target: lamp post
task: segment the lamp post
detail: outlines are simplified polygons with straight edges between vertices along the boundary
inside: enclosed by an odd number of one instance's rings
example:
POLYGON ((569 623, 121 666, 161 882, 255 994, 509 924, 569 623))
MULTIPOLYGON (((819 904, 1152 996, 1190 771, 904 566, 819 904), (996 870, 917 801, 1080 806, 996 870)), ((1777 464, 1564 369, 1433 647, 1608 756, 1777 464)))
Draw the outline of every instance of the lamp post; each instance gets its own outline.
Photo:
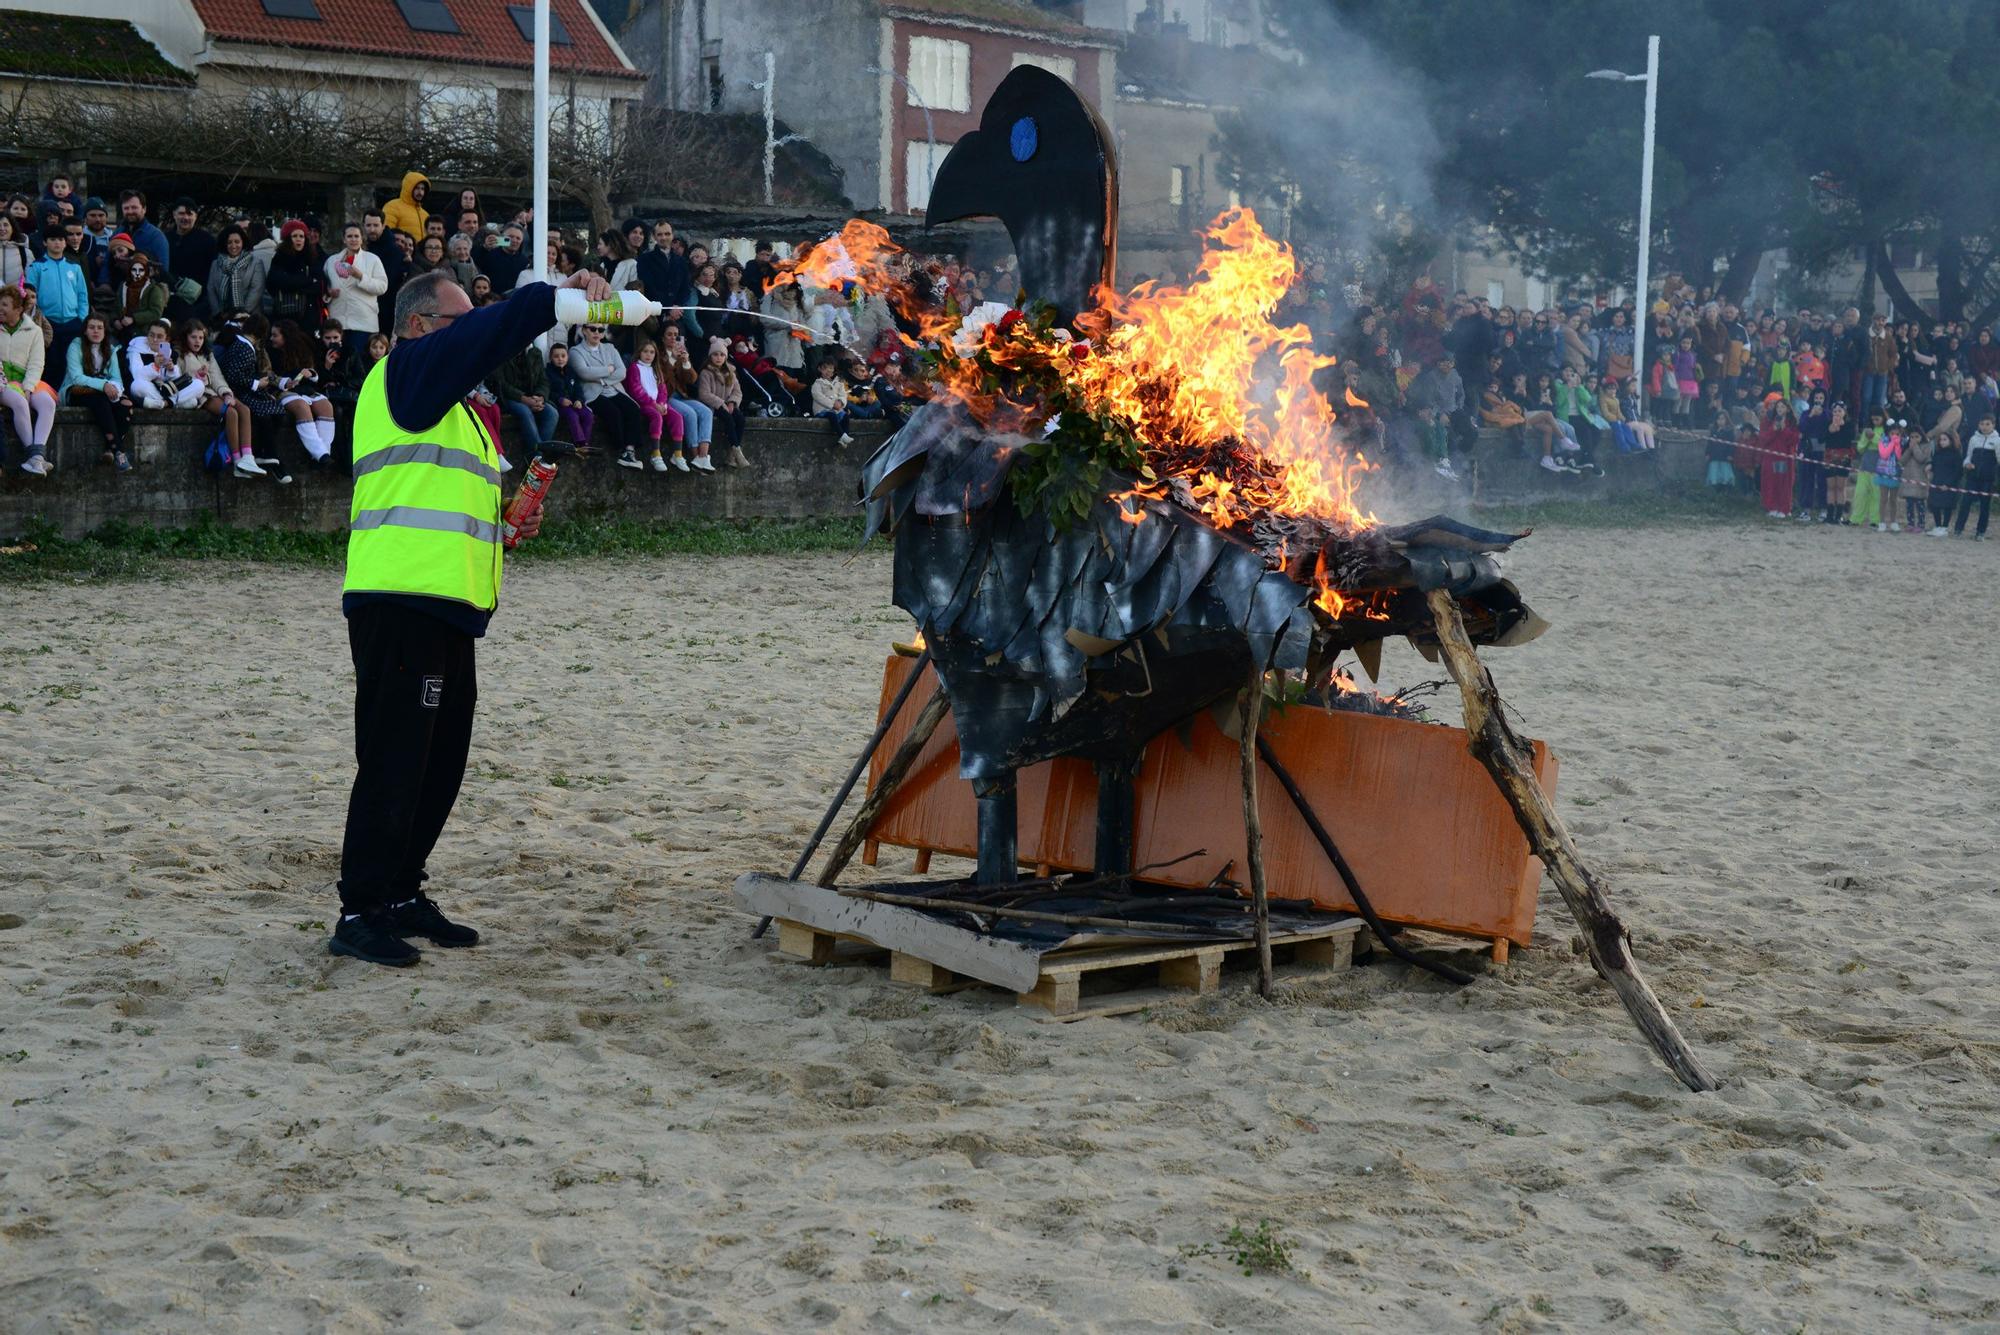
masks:
MULTIPOLYGON (((927 155, 927 164, 932 171, 936 170, 934 129, 931 109, 921 94, 897 70, 871 65, 864 67, 864 72, 880 76, 885 74, 903 87, 912 101, 918 106, 923 113, 926 125, 927 155)), ((906 181, 906 201, 908 194, 908 182, 906 181)))
POLYGON ((551 29, 549 0, 535 0, 533 26, 534 42, 533 95, 533 152, 532 207, 534 231, 542 235, 532 238, 532 270, 535 281, 548 280, 547 247, 542 240, 551 226, 549 207, 549 82, 551 29))
POLYGON ((1640 413, 1644 417, 1648 369, 1644 359, 1646 323, 1649 317, 1648 301, 1650 230, 1658 76, 1659 36, 1653 35, 1648 38, 1647 71, 1642 76, 1609 69, 1592 70, 1586 77, 1630 83, 1642 81, 1646 85, 1636 288, 1634 331, 1634 365, 1640 413))

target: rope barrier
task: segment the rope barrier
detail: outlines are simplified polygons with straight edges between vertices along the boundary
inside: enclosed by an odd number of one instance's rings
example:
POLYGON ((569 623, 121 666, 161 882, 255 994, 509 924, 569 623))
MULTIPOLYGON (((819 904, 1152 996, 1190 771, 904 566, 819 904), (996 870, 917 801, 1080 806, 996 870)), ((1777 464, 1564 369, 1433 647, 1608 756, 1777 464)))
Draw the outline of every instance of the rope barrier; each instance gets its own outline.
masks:
MULTIPOLYGON (((1878 476, 1847 465, 1828 463, 1824 459, 1801 454, 1767 449, 1753 445, 1747 445, 1731 441, 1730 446, 1731 452, 1747 452, 1771 457, 1791 460, 1797 463, 1810 463, 1830 473, 1841 473, 1850 476, 1878 476)), ((1930 490, 1977 497, 1986 496, 2000 496, 2000 479, 1996 479, 1996 486, 1983 490, 1929 482, 1907 484, 1913 487, 1920 485, 1930 490)), ((1900 479, 1894 490, 1901 490, 1907 481, 1900 479)), ((1710 440, 1710 445, 1718 445, 1722 442, 1710 440)))

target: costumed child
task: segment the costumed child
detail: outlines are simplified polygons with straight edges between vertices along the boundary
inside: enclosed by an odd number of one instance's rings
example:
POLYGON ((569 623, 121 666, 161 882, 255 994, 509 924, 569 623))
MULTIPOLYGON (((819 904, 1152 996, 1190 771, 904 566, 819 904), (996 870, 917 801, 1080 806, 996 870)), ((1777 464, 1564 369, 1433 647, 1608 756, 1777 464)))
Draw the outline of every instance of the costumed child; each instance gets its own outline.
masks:
POLYGON ((1878 442, 1876 468, 1876 487, 1879 495, 1877 531, 1900 533, 1902 528, 1897 509, 1902 479, 1906 422, 1899 419, 1888 424, 1878 442))
POLYGON ((1938 431, 1932 443, 1930 470, 1929 504, 1931 524, 1928 536, 1947 537, 1956 497, 1956 489, 1961 486, 1964 456, 1961 444, 1955 433, 1947 429, 1938 431))
POLYGON ((1735 475, 1730 461, 1737 445, 1737 429, 1733 427, 1731 418, 1726 411, 1717 411, 1706 442, 1706 482, 1711 489, 1720 492, 1732 489, 1735 482, 1735 475))
POLYGON ((1860 433, 1856 443, 1853 478, 1853 498, 1850 518, 1852 525, 1882 528, 1880 500, 1877 477, 1881 440, 1886 433, 1886 414, 1880 407, 1870 411, 1869 425, 1860 433))
POLYGON ((813 383, 811 399, 814 416, 833 422, 837 436, 837 444, 844 448, 852 444, 854 439, 848 430, 849 417, 847 385, 838 376, 839 365, 830 355, 819 362, 813 383))
POLYGON ((1902 492, 1906 530, 1913 534, 1923 533, 1927 527, 1925 521, 1928 510, 1931 479, 1931 464, 1934 454, 1934 445, 1919 428, 1911 427, 1904 444, 1902 492))
POLYGON ((1848 513, 1853 494, 1853 475, 1855 464, 1856 425, 1850 418, 1845 403, 1837 403, 1831 408, 1825 440, 1826 505, 1822 521, 1828 525, 1849 523, 1848 513))
POLYGON ((554 342, 549 348, 546 375, 548 387, 548 400, 557 407, 559 420, 572 444, 580 447, 589 445, 594 428, 595 412, 584 402, 581 382, 571 367, 568 345, 554 342))

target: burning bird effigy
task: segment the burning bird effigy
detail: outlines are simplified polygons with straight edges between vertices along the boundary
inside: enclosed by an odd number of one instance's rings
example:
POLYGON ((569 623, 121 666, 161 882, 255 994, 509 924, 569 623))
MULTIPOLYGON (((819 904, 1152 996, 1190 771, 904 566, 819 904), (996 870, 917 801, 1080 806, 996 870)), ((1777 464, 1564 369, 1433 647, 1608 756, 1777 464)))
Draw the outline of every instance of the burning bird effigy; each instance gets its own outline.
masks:
MULTIPOLYGON (((817 287, 851 281, 885 296, 921 331, 910 347, 935 393, 861 468, 867 534, 894 540, 894 602, 914 618, 939 687, 855 822, 860 833, 949 705, 960 771, 977 801, 976 876, 961 889, 982 903, 1019 879, 1019 772, 1055 758, 1080 758, 1094 770, 1096 810, 1088 885, 1134 885, 1134 784, 1150 743, 1198 715, 1240 701, 1244 823, 1260 946, 1268 913, 1254 799, 1258 718, 1274 682, 1304 702, 1333 703, 1354 690, 1339 660, 1349 653, 1372 674, 1384 638, 1401 635, 1446 662, 1463 687, 1474 748, 1520 816, 1521 827, 1590 930, 1591 954, 1676 1071, 1693 1085, 1708 1081, 1632 967, 1622 928, 1592 883, 1571 895, 1566 839, 1472 647, 1523 643, 1547 629, 1500 570, 1499 558, 1526 534, 1487 531, 1444 516, 1388 526, 1365 508, 1366 441, 1343 420, 1369 408, 1349 390, 1333 404, 1309 330, 1272 320, 1298 269, 1289 248, 1267 235, 1249 210, 1231 209, 1209 229, 1199 272, 1185 285, 1115 292, 1117 174, 1107 135, 1092 108, 1059 77, 1027 65, 1009 74, 938 170, 926 222, 992 215, 1004 223, 1019 260, 1020 302, 966 313, 912 301, 885 232, 861 221, 788 265, 791 276, 817 287)), ((1380 936, 1390 936, 1294 780, 1265 747, 1261 757, 1287 790, 1380 936)), ((871 754, 889 729, 919 670, 885 711, 871 754)))

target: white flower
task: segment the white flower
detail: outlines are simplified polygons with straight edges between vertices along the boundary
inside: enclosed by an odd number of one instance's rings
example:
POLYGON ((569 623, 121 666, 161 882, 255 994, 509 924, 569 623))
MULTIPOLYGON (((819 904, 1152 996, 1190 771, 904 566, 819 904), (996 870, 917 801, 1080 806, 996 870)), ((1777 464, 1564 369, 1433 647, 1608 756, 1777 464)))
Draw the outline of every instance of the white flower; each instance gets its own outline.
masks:
POLYGON ((983 344, 986 329, 999 321, 1011 308, 1004 303, 988 301, 982 304, 966 315, 952 339, 954 350, 960 358, 972 356, 983 344))

